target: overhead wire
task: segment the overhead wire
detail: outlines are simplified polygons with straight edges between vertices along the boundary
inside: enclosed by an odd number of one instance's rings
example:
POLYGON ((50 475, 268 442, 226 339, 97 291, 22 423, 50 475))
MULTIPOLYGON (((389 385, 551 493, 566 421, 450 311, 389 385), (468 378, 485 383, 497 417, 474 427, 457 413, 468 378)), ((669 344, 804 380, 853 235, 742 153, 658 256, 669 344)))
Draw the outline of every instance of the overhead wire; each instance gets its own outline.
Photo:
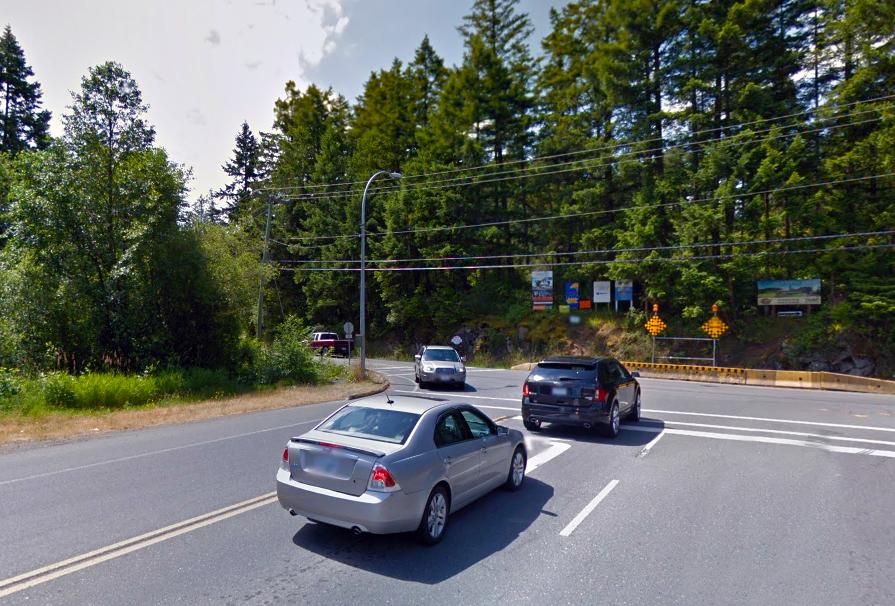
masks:
MULTIPOLYGON (((848 103, 829 105, 787 114, 694 131, 687 133, 691 137, 708 133, 734 129, 810 114, 821 113, 828 110, 838 111, 842 108, 846 108, 861 104, 874 103, 895 99, 895 92, 893 94, 853 101, 848 103)), ((614 143, 590 148, 503 162, 501 166, 527 163, 576 155, 583 155, 596 152, 627 147, 637 144, 651 143, 665 141, 668 137, 656 137, 634 141, 614 143)), ((330 187, 342 187, 366 184, 367 180, 349 182, 321 184, 311 184, 257 188, 256 191, 283 191, 299 189, 320 189, 330 187)), ((433 172, 403 175, 402 180, 419 179, 448 174, 493 168, 493 163, 470 167, 461 167, 433 172)), ((703 143, 713 141, 710 139, 693 143, 703 143)), ((824 121, 835 117, 827 116, 824 121)))
MULTIPOLYGON (((597 260, 529 263, 515 263, 480 265, 398 267, 377 267, 367 268, 366 271, 377 272, 407 272, 440 271, 501 269, 540 268, 567 266, 602 265, 619 263, 626 264, 649 262, 676 262, 749 257, 760 257, 768 255, 844 252, 862 250, 885 249, 895 248, 895 244, 888 244, 859 245, 842 247, 767 251, 669 257, 647 257, 631 259, 626 258, 597 260)), ((360 268, 279 267, 279 271, 304 272, 361 272, 360 268)))
MULTIPOLYGON (((850 238, 895 235, 895 229, 885 230, 830 234, 811 236, 799 236, 758 240, 707 242, 660 246, 569 251, 551 251, 532 253, 510 253, 494 255, 454 256, 390 259, 367 259, 366 264, 382 264, 420 262, 445 262, 475 260, 485 260, 509 258, 530 258, 555 256, 559 257, 598 254, 663 251, 710 247, 750 245, 770 244, 850 238)), ((361 263, 358 259, 322 260, 278 260, 273 263, 285 263, 306 264, 310 263, 351 264, 361 263)))
MULTIPOLYGON (((371 193, 381 194, 402 191, 416 192, 482 185, 492 183, 590 170, 622 164, 654 160, 670 150, 709 143, 723 142, 738 145, 756 144, 818 132, 851 127, 878 121, 883 118, 877 117, 869 119, 825 126, 756 139, 749 139, 744 136, 774 132, 774 128, 763 131, 740 133, 729 137, 676 144, 644 150, 634 150, 607 157, 583 159, 545 165, 538 165, 508 170, 501 170, 481 175, 458 177, 446 180, 415 184, 381 185, 371 189, 371 193), (560 167, 571 167, 566 169, 554 170, 560 167)), ((340 199, 357 196, 357 192, 347 192, 309 193, 281 197, 285 201, 340 199)), ((879 110, 874 109, 860 113, 871 113, 879 110)))

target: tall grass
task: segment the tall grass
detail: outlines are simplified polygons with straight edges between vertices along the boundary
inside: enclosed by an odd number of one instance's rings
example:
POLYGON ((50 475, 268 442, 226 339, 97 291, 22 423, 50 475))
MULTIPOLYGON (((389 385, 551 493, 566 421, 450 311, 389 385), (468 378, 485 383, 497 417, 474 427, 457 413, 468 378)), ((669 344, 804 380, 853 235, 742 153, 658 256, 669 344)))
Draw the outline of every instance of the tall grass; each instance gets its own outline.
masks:
POLYGON ((288 318, 279 329, 273 343, 266 347, 255 341, 247 344, 243 361, 235 374, 223 369, 192 368, 166 370, 144 375, 126 375, 118 373, 95 372, 73 375, 62 372, 49 372, 36 377, 25 377, 15 370, 0 368, 0 413, 17 412, 31 416, 39 416, 53 410, 69 410, 90 411, 138 407, 166 402, 215 398, 277 385, 330 383, 349 378, 348 369, 319 358, 310 348, 307 341, 308 331, 295 318, 288 318))

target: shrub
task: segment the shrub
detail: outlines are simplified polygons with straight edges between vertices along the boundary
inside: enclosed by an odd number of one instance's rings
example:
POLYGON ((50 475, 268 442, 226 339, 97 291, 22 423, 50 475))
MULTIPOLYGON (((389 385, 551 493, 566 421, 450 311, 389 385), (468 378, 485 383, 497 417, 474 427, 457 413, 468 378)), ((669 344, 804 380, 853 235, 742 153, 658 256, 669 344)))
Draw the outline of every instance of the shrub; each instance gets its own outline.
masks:
POLYGON ((289 316, 279 327, 272 345, 258 356, 256 375, 258 383, 269 384, 284 381, 303 383, 314 383, 319 382, 321 375, 314 353, 309 344, 311 333, 296 316, 289 316))
POLYGON ((40 382, 40 391, 43 396, 43 400, 48 406, 55 407, 76 407, 77 403, 74 392, 73 386, 75 379, 66 373, 60 372, 53 372, 42 376, 40 382))

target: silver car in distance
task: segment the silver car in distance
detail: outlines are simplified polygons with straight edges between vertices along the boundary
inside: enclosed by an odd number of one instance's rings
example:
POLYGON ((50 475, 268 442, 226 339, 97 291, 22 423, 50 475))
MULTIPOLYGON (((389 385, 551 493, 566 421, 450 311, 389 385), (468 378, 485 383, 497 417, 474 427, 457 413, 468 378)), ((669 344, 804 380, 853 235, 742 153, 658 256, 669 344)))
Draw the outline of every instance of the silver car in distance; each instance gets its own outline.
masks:
POLYGON ((516 492, 524 482, 527 453, 521 432, 497 425, 473 406, 436 399, 410 396, 392 398, 382 394, 346 404, 310 431, 289 440, 276 475, 277 493, 280 504, 293 515, 301 515, 311 520, 362 532, 381 534, 415 531, 422 543, 435 544, 443 538, 450 514, 499 486, 516 492))

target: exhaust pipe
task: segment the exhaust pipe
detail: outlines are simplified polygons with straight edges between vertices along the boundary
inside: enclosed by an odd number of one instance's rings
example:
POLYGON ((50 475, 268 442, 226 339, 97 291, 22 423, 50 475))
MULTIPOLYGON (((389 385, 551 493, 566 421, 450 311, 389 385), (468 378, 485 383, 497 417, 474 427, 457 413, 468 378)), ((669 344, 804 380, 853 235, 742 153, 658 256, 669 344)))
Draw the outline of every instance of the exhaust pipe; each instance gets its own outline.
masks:
POLYGON ((586 429, 591 429, 591 425, 590 423, 586 423, 582 426, 586 429))
POLYGON ((363 534, 363 530, 359 527, 354 525, 351 529, 351 531, 355 536, 359 536, 363 534))

